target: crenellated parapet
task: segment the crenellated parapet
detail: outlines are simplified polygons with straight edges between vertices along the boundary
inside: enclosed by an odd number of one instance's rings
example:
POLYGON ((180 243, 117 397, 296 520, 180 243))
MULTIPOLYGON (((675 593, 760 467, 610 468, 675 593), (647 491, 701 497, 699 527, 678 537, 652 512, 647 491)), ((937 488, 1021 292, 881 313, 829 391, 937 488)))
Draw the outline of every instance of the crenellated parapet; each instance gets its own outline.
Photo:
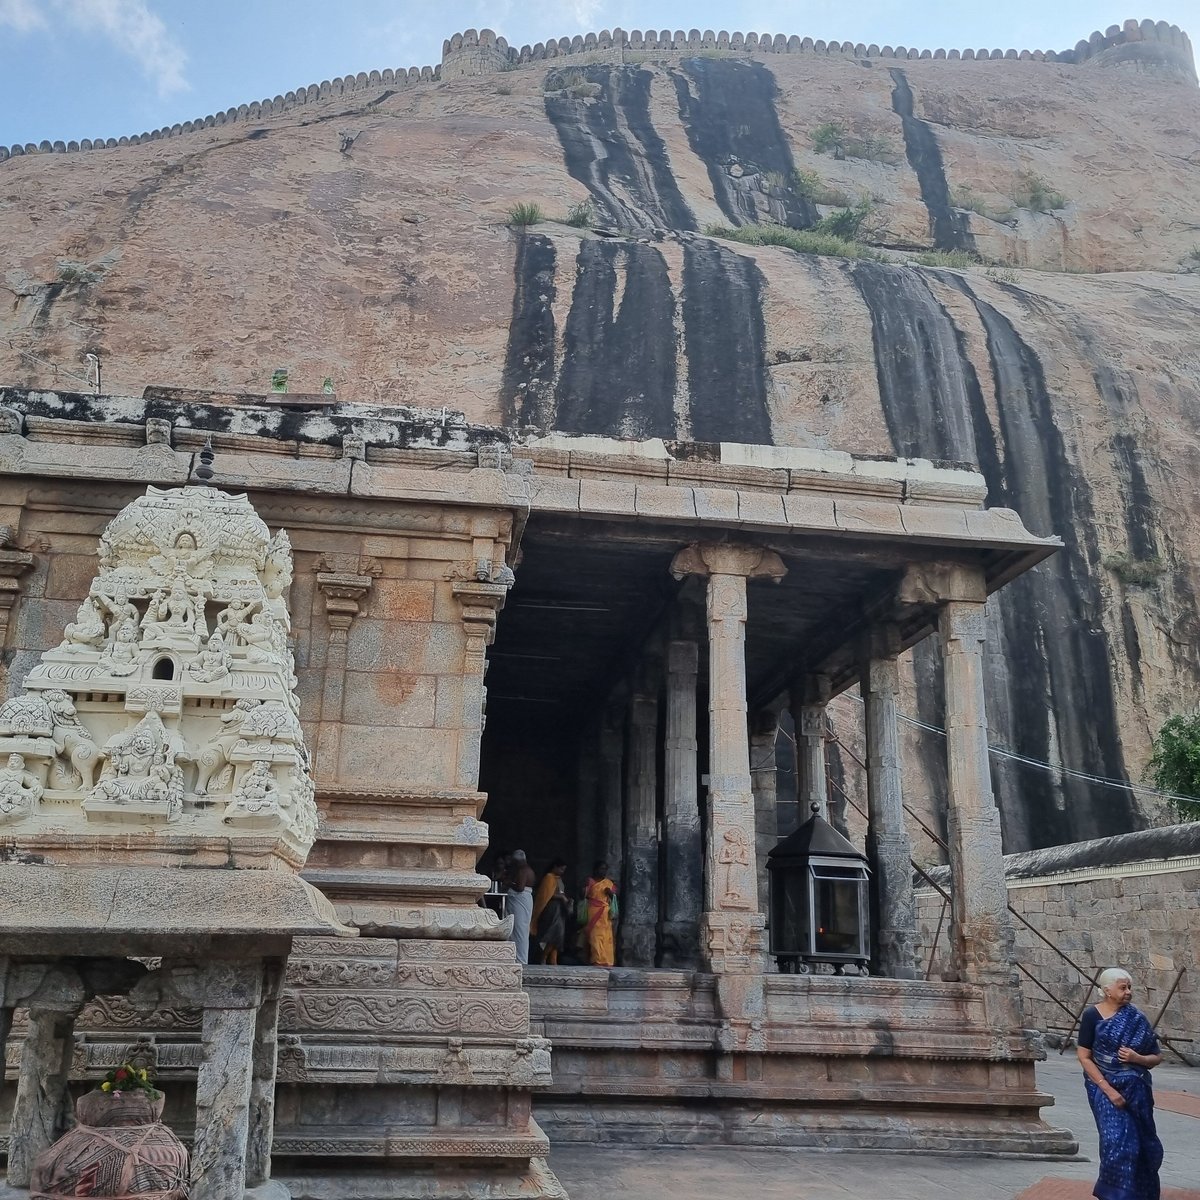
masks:
POLYGON ((1128 20, 1078 42, 1074 48, 1061 51, 1001 49, 922 49, 788 36, 781 34, 671 30, 626 32, 620 28, 522 46, 518 51, 489 30, 470 30, 446 40, 443 46, 443 77, 462 77, 509 69, 518 65, 569 56, 587 56, 587 61, 620 59, 625 53, 638 54, 698 53, 709 52, 837 55, 864 58, 966 61, 990 60, 1112 65, 1131 64, 1182 76, 1193 82, 1197 79, 1190 39, 1177 26, 1162 22, 1128 20))
POLYGON ((143 144, 245 121, 256 121, 286 113, 331 99, 354 94, 402 88, 435 82, 442 77, 442 66, 424 66, 363 72, 316 83, 279 95, 152 131, 116 138, 104 138, 19 144, 8 147, 0 146, 0 162, 15 157, 43 153, 70 153, 143 144))
POLYGON ((494 74, 532 63, 571 57, 582 63, 601 61, 623 62, 629 56, 712 53, 747 54, 809 54, 867 59, 974 61, 1016 61, 1134 68, 1198 82, 1189 35, 1166 21, 1129 20, 1079 41, 1074 48, 1060 51, 1002 49, 923 49, 758 33, 617 29, 515 47, 489 29, 460 32, 445 40, 440 65, 365 72, 329 80, 200 118, 131 136, 19 144, 0 148, 0 160, 37 153, 72 153, 142 144, 244 121, 257 121, 342 96, 494 74))

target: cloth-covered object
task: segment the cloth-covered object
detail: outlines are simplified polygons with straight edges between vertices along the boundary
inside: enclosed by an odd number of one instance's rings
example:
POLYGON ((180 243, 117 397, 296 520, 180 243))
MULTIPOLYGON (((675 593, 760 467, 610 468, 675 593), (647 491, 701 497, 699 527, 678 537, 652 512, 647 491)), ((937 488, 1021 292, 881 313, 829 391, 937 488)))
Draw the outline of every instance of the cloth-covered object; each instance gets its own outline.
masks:
POLYGON ((1099 1200, 1160 1200, 1159 1172, 1164 1150, 1156 1132, 1150 1072, 1144 1067, 1120 1062, 1118 1051, 1124 1045, 1143 1055, 1159 1054, 1159 1043, 1146 1017, 1131 1004, 1126 1004, 1110 1018, 1099 1017, 1095 1022, 1091 1046, 1092 1056, 1108 1083, 1123 1096, 1125 1107, 1117 1108, 1096 1084, 1085 1077, 1086 1091, 1099 1133, 1100 1170, 1093 1194, 1099 1200))
POLYGON ((162 1098, 153 1099, 143 1092, 112 1096, 96 1091, 81 1097, 75 1106, 78 1124, 39 1156, 32 1171, 30 1200, 55 1200, 62 1197, 92 1197, 104 1200, 187 1200, 188 1152, 171 1130, 161 1123, 162 1098))

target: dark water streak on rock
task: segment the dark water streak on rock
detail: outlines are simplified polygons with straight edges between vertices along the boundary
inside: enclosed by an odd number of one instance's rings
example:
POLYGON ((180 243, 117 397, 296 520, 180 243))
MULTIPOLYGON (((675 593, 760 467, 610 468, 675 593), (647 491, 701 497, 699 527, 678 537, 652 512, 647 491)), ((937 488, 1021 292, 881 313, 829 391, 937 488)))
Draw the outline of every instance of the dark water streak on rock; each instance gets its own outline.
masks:
POLYGON ((649 111, 651 72, 641 68, 592 65, 576 69, 588 83, 600 89, 598 96, 575 98, 565 91, 549 91, 544 98, 545 111, 557 131, 569 174, 587 187, 604 223, 626 229, 646 231, 656 228, 695 230, 696 222, 677 185, 664 144, 652 124, 649 111))
MULTIPOLYGON (((1068 455, 1038 357, 999 310, 976 295, 964 279, 945 274, 972 302, 985 330, 993 375, 1006 468, 1004 485, 993 501, 1016 509, 1034 532, 1062 536, 1064 550, 1010 586, 1004 593, 1010 651, 1018 654, 1014 676, 1028 703, 1042 702, 1042 718, 1053 727, 1053 748, 1063 766, 1119 780, 1126 779, 1111 669, 1111 646, 1102 622, 1103 605, 1097 581, 1102 565, 1089 486, 1068 455), (1047 672, 1049 706, 1027 686, 1031 675, 1047 672), (1035 628, 1040 636, 1030 645, 1035 628)), ((1055 780, 1047 774, 1063 805, 1029 813, 1034 848, 1136 829, 1143 823, 1129 792, 1099 787, 1068 776, 1055 780)), ((1019 743, 1012 748, 1040 759, 1050 759, 1049 753, 1032 754, 1019 743)))
POLYGON ((577 262, 577 277, 564 334, 564 358, 556 392, 556 429, 569 433, 639 438, 671 438, 675 432, 674 398, 676 377, 675 302, 665 261, 655 247, 633 242, 612 242, 592 238, 581 241, 577 262), (618 270, 624 275, 618 303, 618 270))
POLYGON ((555 320, 553 311, 556 289, 554 278, 556 254, 553 242, 547 237, 522 231, 518 236, 517 252, 514 267, 514 291, 505 360, 501 383, 501 407, 504 424, 509 427, 534 426, 547 429, 552 420, 555 347, 555 320))
MULTIPOLYGON (((1012 584, 991 605, 990 636, 1001 643, 989 650, 988 699, 993 741, 1029 757, 1123 779, 1107 636, 1100 623, 1101 604, 1095 576, 1100 567, 1090 495, 1067 456, 1038 359, 998 310, 979 299, 956 273, 937 272, 938 280, 961 291, 974 306, 986 336, 999 416, 998 446, 975 372, 966 355, 964 336, 917 271, 860 262, 848 269, 871 314, 880 395, 889 432, 898 454, 959 459, 977 464, 988 483, 990 504, 1014 507, 1034 532, 1064 534, 1068 549, 1012 584)), ((993 762, 993 776, 1008 849, 1054 844, 1135 827, 1139 821, 1127 797, 1015 764, 993 762)), ((940 664, 930 649, 915 659, 921 719, 938 726, 929 696, 940 696, 940 664)), ((941 744, 928 749, 921 740, 927 768, 943 753, 941 744)))
POLYGON ((726 218, 735 226, 756 222, 758 213, 745 187, 730 170, 749 171, 751 176, 774 176, 778 181, 771 187, 771 200, 781 222, 793 228, 804 229, 815 224, 819 216, 813 202, 793 189, 794 161, 775 106, 778 89, 773 75, 763 64, 722 59, 691 58, 684 61, 679 70, 672 73, 679 110, 692 150, 705 163, 715 198, 726 218))
POLYGON ((774 444, 767 398, 766 344, 762 298, 765 281, 754 262, 707 239, 700 239, 684 244, 683 311, 692 439, 703 442, 733 442, 764 445, 774 444))
POLYGON ((892 94, 893 111, 901 117, 907 160, 917 176, 922 199, 929 213, 931 234, 936 248, 947 250, 975 250, 974 241, 970 233, 968 215, 952 208, 941 152, 935 132, 930 125, 915 116, 913 92, 903 69, 891 68, 890 74, 895 84, 892 94))

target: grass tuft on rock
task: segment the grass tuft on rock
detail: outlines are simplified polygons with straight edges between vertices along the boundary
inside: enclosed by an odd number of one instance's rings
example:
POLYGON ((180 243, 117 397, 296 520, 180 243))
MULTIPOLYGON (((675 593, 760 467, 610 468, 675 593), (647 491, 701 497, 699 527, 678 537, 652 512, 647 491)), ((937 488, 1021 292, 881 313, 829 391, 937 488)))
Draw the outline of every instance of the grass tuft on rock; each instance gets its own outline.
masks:
POLYGON ((511 207, 508 211, 508 222, 509 226, 524 227, 534 225, 545 220, 543 211, 536 202, 519 202, 511 207))
POLYGON ((797 230, 777 225, 749 225, 736 228, 711 224, 704 230, 707 236, 758 246, 780 246, 802 254, 876 261, 887 261, 886 257, 874 249, 859 242, 816 229, 797 230))

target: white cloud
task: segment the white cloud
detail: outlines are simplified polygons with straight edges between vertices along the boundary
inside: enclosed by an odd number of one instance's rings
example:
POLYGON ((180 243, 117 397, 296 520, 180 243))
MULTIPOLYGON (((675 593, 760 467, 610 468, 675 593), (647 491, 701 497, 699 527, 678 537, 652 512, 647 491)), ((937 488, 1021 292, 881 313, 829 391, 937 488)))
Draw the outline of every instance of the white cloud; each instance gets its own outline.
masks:
POLYGON ((9 26, 20 32, 26 32, 45 27, 44 17, 37 9, 31 0, 0 0, 0 26, 9 26))
POLYGON ((155 85, 160 97, 190 89, 184 73, 187 57, 181 45, 173 38, 161 18, 150 9, 147 0, 43 0, 39 6, 32 0, 0 0, 0 27, 8 26, 19 32, 40 31, 54 38, 59 25, 46 18, 53 15, 82 33, 102 36, 119 52, 135 61, 155 85))

